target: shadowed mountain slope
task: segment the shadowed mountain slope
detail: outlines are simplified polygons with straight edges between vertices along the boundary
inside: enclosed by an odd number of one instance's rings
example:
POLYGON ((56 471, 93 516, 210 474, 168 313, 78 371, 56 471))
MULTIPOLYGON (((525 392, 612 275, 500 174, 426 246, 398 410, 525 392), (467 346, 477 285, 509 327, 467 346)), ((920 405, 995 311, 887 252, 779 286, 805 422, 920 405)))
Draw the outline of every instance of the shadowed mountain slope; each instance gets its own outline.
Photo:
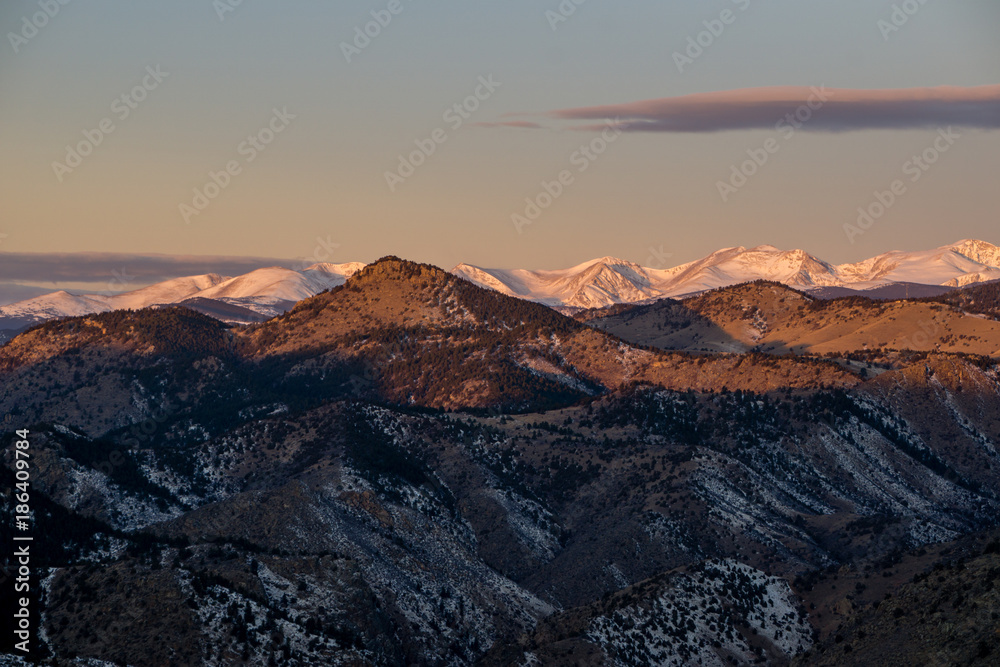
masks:
MULTIPOLYGON (((831 361, 756 353, 695 355, 643 348, 542 307, 477 287, 434 268, 387 257, 277 319, 239 329, 183 308, 117 312, 46 323, 0 348, 0 410, 30 431, 36 565, 47 568, 42 636, 63 665, 87 658, 151 665, 447 665, 532 663, 532 656, 557 664, 638 664, 655 659, 786 663, 814 646, 813 625, 822 644, 830 605, 794 583, 990 530, 1000 515, 1000 377, 995 359, 950 353, 901 352, 867 379, 831 361)), ((689 326, 713 326, 736 339, 740 332, 721 316, 754 297, 763 319, 814 313, 809 298, 765 283, 702 298, 689 326)), ((4 484, 14 485, 12 433, 1 440, 4 484)), ((686 303, 652 305, 663 317, 681 319, 686 303)), ((2 494, 0 512, 14 513, 14 495, 2 494)), ((950 305, 919 304, 935 313, 950 313, 950 305)))

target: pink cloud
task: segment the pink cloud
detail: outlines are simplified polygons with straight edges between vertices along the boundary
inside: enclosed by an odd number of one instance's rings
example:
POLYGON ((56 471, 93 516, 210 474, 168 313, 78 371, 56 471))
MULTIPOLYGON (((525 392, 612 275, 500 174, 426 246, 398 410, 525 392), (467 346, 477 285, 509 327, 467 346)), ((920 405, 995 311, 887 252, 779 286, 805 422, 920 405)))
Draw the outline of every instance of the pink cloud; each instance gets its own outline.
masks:
MULTIPOLYGON (((976 87, 947 86, 905 89, 837 89, 821 87, 771 87, 722 91, 609 105, 555 110, 540 115, 553 121, 612 120, 624 130, 632 132, 713 132, 730 130, 773 129, 780 123, 796 120, 803 130, 833 132, 873 129, 909 129, 944 126, 958 126, 991 129, 1000 128, 1000 84, 976 87)), ((592 130, 602 126, 591 124, 571 125, 569 129, 592 130)))

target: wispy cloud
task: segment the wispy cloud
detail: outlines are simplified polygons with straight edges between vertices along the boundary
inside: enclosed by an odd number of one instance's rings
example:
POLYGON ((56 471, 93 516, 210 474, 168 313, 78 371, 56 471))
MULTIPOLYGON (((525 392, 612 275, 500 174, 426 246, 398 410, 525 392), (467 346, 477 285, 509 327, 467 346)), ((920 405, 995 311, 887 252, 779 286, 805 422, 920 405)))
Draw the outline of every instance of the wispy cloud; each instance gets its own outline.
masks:
POLYGON ((211 273, 234 276, 268 266, 292 266, 294 261, 269 258, 154 254, 140 255, 117 253, 0 253, 0 281, 59 283, 102 283, 124 269, 137 284, 149 283, 184 276, 211 273))
POLYGON ((473 126, 480 127, 507 127, 527 129, 543 129, 542 125, 536 122, 520 120, 521 121, 513 121, 487 122, 474 123, 473 126))
POLYGON ((1000 128, 1000 84, 975 87, 948 86, 904 89, 837 89, 821 87, 771 87, 712 92, 610 105, 564 109, 537 114, 516 114, 522 118, 535 118, 548 121, 548 127, 582 130, 604 129, 605 125, 575 124, 571 121, 614 120, 627 132, 666 132, 689 133, 760 129, 772 129, 790 114, 794 117, 803 106, 815 112, 804 129, 808 131, 833 132, 880 129, 915 129, 950 125, 986 129, 1000 128))

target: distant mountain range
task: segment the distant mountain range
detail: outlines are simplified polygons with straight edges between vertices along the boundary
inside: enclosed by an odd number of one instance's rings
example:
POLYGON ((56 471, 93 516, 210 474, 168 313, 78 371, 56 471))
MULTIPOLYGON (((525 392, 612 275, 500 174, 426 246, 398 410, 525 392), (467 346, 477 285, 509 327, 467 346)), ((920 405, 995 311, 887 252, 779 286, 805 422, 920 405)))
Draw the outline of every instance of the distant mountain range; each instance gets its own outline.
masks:
POLYGON ((854 264, 832 265, 802 250, 783 251, 769 244, 752 248, 737 247, 720 250, 702 259, 667 269, 652 269, 612 257, 601 258, 562 271, 538 271, 487 269, 461 264, 452 272, 483 287, 553 306, 589 308, 691 295, 718 288, 761 279, 778 282, 806 291, 819 291, 819 296, 845 296, 859 291, 878 298, 898 298, 902 296, 933 296, 948 290, 925 288, 953 288, 1000 279, 1000 248, 984 241, 967 240, 932 250, 912 252, 893 251, 854 264), (901 285, 914 285, 911 290, 895 288, 882 295, 886 287, 901 285))
MULTIPOLYGON (((477 285, 509 295, 559 308, 574 310, 692 295, 713 289, 761 279, 779 282, 824 298, 861 294, 877 299, 936 296, 958 287, 1000 279, 1000 248, 984 241, 967 240, 932 250, 911 252, 893 251, 853 264, 833 265, 802 250, 784 251, 770 245, 721 249, 702 259, 667 269, 654 269, 613 257, 604 257, 562 270, 491 269, 461 263, 450 272, 477 285)), ((178 278, 117 295, 77 295, 60 291, 0 307, 0 330, 17 331, 36 323, 61 317, 164 305, 184 305, 224 321, 246 323, 264 320, 289 310, 294 303, 341 284, 366 265, 358 263, 317 264, 300 271, 278 267, 264 268, 235 278, 212 274, 178 278)))
POLYGON ((226 277, 214 274, 176 278, 132 291, 113 295, 93 294, 75 295, 65 291, 59 291, 0 307, 0 330, 17 330, 39 322, 58 318, 129 309, 138 309, 161 305, 184 305, 225 321, 246 322, 261 321, 284 312, 297 302, 330 288, 343 284, 347 278, 365 266, 362 262, 341 264, 316 264, 300 271, 278 267, 264 268, 236 277, 226 277))

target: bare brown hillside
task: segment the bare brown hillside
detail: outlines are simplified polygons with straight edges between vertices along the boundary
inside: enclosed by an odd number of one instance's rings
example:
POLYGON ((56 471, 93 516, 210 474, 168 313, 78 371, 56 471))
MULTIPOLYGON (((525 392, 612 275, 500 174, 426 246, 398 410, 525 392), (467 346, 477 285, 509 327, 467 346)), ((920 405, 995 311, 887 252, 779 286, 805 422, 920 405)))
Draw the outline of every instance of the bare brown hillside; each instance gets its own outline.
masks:
POLYGON ((930 300, 877 301, 856 297, 828 300, 819 300, 777 283, 757 282, 713 291, 681 302, 664 302, 615 310, 604 316, 592 310, 581 318, 589 324, 634 343, 672 350, 682 350, 702 353, 747 351, 753 349, 769 353, 833 355, 869 349, 886 349, 950 352, 1000 357, 1000 323, 986 314, 964 310, 958 306, 930 300))
MULTIPOLYGON (((926 636, 961 660, 971 657, 955 638, 987 641, 985 631, 922 633, 920 622, 958 623, 987 618, 955 607, 953 593, 993 606, 992 594, 960 576, 945 599, 899 589, 947 554, 943 545, 997 529, 1000 512, 1000 378, 996 358, 938 351, 858 350, 831 358, 777 352, 695 353, 641 346, 546 308, 475 287, 432 267, 386 258, 335 289, 304 301, 284 317, 241 329, 182 308, 110 313, 44 324, 0 349, 0 411, 30 431, 33 564, 48 572, 41 624, 58 665, 88 659, 159 665, 398 664, 786 664, 802 655, 841 658, 845 642, 861 656, 881 656, 879 636, 897 645, 926 636), (873 606, 889 592, 913 603, 886 617, 873 606), (941 604, 937 613, 916 609, 926 601, 941 604)), ((820 326, 829 312, 800 294, 760 284, 703 296, 697 313, 685 303, 654 304, 659 313, 721 336, 747 325, 764 337, 796 320, 820 326)), ((0 473, 7 488, 15 486, 14 435, 7 434, 0 473)), ((841 301, 836 312, 872 315, 865 304, 841 301)), ((15 514, 15 494, 0 494, 0 512, 15 514)), ((943 317, 951 306, 918 304, 943 317)))

